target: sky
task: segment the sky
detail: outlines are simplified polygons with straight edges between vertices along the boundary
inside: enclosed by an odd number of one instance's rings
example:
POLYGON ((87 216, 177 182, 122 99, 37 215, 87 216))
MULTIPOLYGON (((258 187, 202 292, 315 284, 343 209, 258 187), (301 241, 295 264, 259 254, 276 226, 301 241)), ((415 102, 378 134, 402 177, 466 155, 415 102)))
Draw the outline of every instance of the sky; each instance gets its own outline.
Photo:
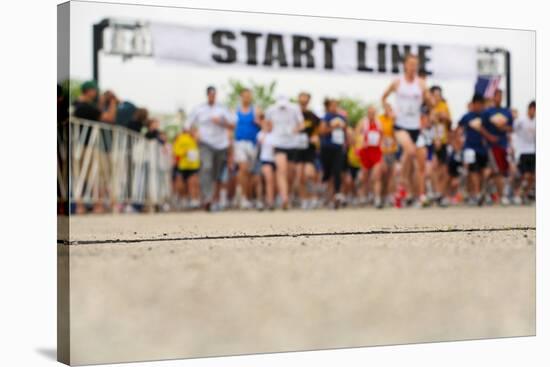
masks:
MULTIPOLYGON (((218 26, 279 32, 333 35, 339 37, 359 37, 394 40, 404 42, 426 42, 455 45, 501 47, 511 51, 512 103, 523 114, 528 103, 535 98, 535 32, 529 31, 374 21, 273 15, 266 14, 226 12, 116 4, 91 3, 74 1, 71 5, 70 72, 72 78, 85 80, 92 78, 92 25, 104 18, 161 22, 191 26, 218 26)), ((394 77, 358 74, 330 74, 321 72, 279 71, 242 67, 207 67, 181 63, 175 64, 158 63, 152 58, 134 58, 124 62, 117 56, 100 55, 100 84, 102 89, 112 89, 119 97, 159 113, 173 113, 179 108, 189 111, 195 106, 205 100, 205 87, 214 84, 218 89, 221 102, 225 99, 229 79, 266 83, 276 80, 278 93, 294 96, 304 89, 312 94, 312 108, 318 112, 322 112, 322 102, 325 97, 351 96, 369 102, 378 102, 385 89, 394 77)), ((443 80, 429 79, 427 83, 441 85, 455 121, 465 112, 467 102, 471 97, 475 80, 443 80)))

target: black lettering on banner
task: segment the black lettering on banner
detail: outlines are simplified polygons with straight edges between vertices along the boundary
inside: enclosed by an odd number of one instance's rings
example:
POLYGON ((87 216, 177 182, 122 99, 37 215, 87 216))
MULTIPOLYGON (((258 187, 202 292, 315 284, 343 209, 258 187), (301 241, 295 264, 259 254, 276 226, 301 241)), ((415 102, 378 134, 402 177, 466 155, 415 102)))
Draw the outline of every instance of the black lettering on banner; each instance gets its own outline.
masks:
POLYGON ((306 56, 306 68, 314 68, 314 58, 312 52, 314 45, 314 40, 306 36, 305 36, 293 35, 293 46, 292 50, 293 54, 293 66, 298 68, 302 68, 302 57, 306 56))
POLYGON ((377 46, 377 54, 378 68, 378 72, 383 73, 387 72, 386 65, 386 44, 384 43, 379 43, 377 46))
POLYGON ((237 58, 237 54, 235 48, 228 44, 224 44, 224 38, 231 40, 235 40, 236 36, 233 32, 229 31, 218 30, 212 33, 212 41, 213 45, 220 49, 225 50, 225 55, 219 54, 213 54, 212 57, 214 61, 221 63, 231 63, 235 62, 237 58))
POLYGON ((249 65, 257 65, 257 39, 263 34, 259 33, 251 32, 244 31, 240 33, 246 38, 247 50, 246 63, 249 65))
POLYGON ((358 41, 357 44, 357 69, 358 71, 367 72, 373 72, 373 69, 367 66, 366 63, 366 56, 367 46, 366 42, 362 41, 358 41))
POLYGON ((333 45, 337 42, 337 38, 328 38, 322 37, 318 39, 324 44, 324 68, 327 69, 332 69, 334 68, 333 55, 333 45))
POLYGON ((405 45, 403 46, 404 52, 400 52, 399 47, 399 45, 393 44, 391 45, 392 61, 392 73, 397 74, 399 73, 399 66, 404 60, 406 55, 410 53, 411 47, 410 45, 405 45))
POLYGON ((263 65, 268 66, 272 66, 274 61, 277 61, 281 67, 287 67, 288 65, 284 49, 283 36, 279 34, 268 34, 266 43, 265 56, 264 60, 263 65))
POLYGON ((431 61, 431 59, 427 53, 429 51, 432 49, 432 46, 426 45, 418 45, 419 70, 423 71, 427 75, 431 75, 433 74, 431 70, 428 70, 427 64, 431 61))

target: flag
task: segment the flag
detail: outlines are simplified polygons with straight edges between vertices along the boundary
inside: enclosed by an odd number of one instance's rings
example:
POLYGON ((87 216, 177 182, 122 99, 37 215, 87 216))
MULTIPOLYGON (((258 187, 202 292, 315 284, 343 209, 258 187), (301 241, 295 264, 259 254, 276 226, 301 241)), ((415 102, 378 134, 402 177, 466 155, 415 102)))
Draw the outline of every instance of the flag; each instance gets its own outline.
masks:
POLYGON ((500 83, 501 76, 478 76, 475 87, 475 94, 481 95, 487 98, 492 98, 495 92, 498 88, 500 83))

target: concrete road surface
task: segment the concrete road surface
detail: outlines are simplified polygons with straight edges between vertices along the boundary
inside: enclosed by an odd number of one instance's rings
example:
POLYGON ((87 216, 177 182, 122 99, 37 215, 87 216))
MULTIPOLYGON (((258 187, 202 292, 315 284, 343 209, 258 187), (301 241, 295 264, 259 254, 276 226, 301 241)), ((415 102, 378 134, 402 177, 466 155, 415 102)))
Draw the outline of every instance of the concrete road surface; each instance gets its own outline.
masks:
POLYGON ((245 212, 85 216, 71 218, 70 244, 59 245, 61 262, 70 263, 70 359, 73 364, 83 364, 332 348, 535 335, 535 211, 533 207, 490 208, 408 209, 397 210, 351 209, 336 211, 245 212))

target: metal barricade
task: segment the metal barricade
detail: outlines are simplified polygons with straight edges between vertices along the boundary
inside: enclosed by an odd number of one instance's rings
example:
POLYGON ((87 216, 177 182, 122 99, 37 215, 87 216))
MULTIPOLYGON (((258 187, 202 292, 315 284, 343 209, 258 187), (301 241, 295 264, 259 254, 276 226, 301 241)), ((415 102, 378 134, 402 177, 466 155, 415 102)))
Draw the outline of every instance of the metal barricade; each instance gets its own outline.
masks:
POLYGON ((72 204, 95 205, 100 204, 115 210, 122 205, 162 205, 169 200, 171 193, 171 154, 170 149, 154 139, 149 140, 142 135, 123 127, 71 117, 65 128, 58 128, 58 201, 66 202, 68 196, 72 204))

